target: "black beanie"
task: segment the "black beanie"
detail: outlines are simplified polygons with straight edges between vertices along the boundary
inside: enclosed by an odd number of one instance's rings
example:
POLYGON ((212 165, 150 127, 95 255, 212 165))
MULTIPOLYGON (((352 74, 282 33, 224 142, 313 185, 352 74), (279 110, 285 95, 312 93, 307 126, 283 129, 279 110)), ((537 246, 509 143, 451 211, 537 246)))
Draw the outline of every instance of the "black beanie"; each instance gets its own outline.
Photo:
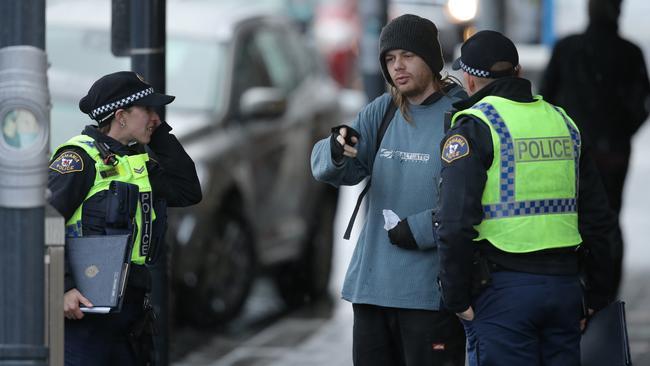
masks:
POLYGON ((423 59, 434 74, 439 74, 442 69, 444 64, 441 47, 438 38, 438 31, 434 23, 427 19, 411 14, 405 14, 394 19, 390 22, 382 29, 379 42, 380 54, 380 63, 384 77, 389 84, 394 85, 386 66, 384 58, 386 53, 391 50, 398 49, 406 50, 414 53, 423 59))

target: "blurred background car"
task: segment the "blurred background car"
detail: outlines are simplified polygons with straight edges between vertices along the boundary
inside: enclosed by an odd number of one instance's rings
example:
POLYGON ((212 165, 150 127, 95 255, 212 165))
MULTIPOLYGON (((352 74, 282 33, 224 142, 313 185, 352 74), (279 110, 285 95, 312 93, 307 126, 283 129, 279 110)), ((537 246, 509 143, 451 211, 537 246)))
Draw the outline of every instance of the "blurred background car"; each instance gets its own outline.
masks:
MULTIPOLYGON (((316 50, 308 46, 292 21, 264 6, 248 6, 236 1, 167 0, 167 91, 178 98, 168 107, 166 119, 196 164, 203 191, 203 200, 198 206, 170 211, 167 239, 172 248, 172 295, 177 319, 199 326, 211 326, 237 315, 247 297, 253 279, 261 272, 270 273, 287 304, 295 304, 317 298, 326 293, 332 257, 332 228, 336 207, 336 190, 312 179, 308 158, 315 140, 329 134, 330 127, 340 122, 338 88, 321 63, 316 50)), ((79 112, 77 104, 94 80, 113 71, 130 69, 129 58, 117 58, 110 54, 110 1, 52 1, 47 8, 47 48, 51 65, 48 73, 52 98, 51 146, 55 147, 80 131, 90 121, 79 112)))

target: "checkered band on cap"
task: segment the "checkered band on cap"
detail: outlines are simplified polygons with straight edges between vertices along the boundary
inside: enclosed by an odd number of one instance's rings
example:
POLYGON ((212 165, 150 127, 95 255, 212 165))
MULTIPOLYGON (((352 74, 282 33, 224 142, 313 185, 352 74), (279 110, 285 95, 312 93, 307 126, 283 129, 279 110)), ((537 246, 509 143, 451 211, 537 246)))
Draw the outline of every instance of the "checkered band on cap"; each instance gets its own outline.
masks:
POLYGON ((130 104, 146 96, 154 93, 153 86, 145 89, 124 98, 120 100, 104 105, 93 110, 88 115, 93 119, 105 113, 113 111, 122 107, 130 104))
POLYGON ((460 65, 462 70, 470 74, 471 75, 479 77, 486 78, 490 77, 490 72, 474 68, 463 63, 462 60, 459 60, 460 65))

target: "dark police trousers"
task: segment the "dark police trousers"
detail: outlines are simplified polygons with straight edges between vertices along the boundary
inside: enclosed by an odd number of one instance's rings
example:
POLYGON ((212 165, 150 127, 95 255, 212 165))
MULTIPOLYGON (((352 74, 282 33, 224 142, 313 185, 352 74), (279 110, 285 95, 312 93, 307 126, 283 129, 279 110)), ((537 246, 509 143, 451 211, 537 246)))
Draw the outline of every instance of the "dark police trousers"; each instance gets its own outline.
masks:
POLYGON ((462 320, 466 332, 469 366, 500 366, 510 365, 543 366, 580 366, 580 334, 579 323, 582 313, 582 293, 577 275, 545 275, 506 271, 492 272, 492 284, 474 299, 472 306, 476 317, 471 321, 462 320))
POLYGON ((354 315, 353 338, 353 361, 355 366, 464 366, 465 354, 465 338, 462 326, 455 315, 446 310, 436 311, 394 308, 363 304, 353 304, 354 315))
POLYGON ((111 366, 115 365, 124 366, 139 366, 136 362, 136 356, 128 339, 128 335, 136 321, 143 318, 144 314, 143 306, 144 296, 144 290, 133 290, 127 289, 127 293, 120 313, 100 314, 93 314, 87 313, 81 320, 65 320, 65 366, 111 366))

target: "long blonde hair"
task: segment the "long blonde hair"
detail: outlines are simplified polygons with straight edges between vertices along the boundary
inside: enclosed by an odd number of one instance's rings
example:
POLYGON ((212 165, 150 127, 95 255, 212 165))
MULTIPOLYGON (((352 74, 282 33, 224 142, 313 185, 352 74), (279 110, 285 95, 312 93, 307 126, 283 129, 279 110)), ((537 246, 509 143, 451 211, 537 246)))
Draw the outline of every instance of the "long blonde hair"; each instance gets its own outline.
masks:
MULTIPOLYGON (((390 93, 392 97, 404 118, 408 122, 412 122, 409 110, 409 102, 406 96, 399 92, 399 91, 395 86, 391 84, 387 84, 390 93)), ((446 94, 445 89, 451 85, 462 85, 460 81, 456 78, 450 75, 445 75, 444 77, 438 73, 434 73, 433 78, 434 90, 442 92, 444 94, 446 94)))

